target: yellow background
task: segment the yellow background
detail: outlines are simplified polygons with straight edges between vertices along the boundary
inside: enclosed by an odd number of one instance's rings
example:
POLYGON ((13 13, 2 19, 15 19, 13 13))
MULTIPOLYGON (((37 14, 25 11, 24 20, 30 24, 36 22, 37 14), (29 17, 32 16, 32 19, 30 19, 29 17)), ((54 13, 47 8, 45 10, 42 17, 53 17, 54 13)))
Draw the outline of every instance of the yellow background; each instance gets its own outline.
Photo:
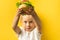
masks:
MULTIPOLYGON (((60 40, 60 1, 58 0, 30 0, 34 6, 35 8, 35 10, 40 18, 42 22, 42 31, 43 35, 42 33, 43 37, 42 35, 42 40, 60 40)), ((11 27, 13 19, 16 14, 17 7, 16 6, 16 2, 20 0, 0 0, 0 40, 17 40, 16 34, 12 29, 12 25, 11 27)), ((19 24, 20 24, 20 23, 19 22, 19 24)))

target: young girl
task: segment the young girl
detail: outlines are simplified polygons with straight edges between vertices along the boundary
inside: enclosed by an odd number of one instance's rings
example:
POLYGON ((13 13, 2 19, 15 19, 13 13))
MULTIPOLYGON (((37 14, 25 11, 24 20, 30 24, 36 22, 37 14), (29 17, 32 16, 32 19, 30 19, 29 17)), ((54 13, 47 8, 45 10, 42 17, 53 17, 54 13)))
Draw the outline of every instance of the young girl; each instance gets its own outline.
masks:
POLYGON ((16 16, 13 21, 13 24, 12 25, 14 30, 17 34, 18 36, 18 40, 41 40, 41 27, 40 20, 35 12, 33 7, 32 6, 28 7, 24 4, 23 4, 18 8, 16 16), (19 17, 22 25, 19 27, 18 26, 19 17), (22 10, 25 9, 27 10, 22 10))

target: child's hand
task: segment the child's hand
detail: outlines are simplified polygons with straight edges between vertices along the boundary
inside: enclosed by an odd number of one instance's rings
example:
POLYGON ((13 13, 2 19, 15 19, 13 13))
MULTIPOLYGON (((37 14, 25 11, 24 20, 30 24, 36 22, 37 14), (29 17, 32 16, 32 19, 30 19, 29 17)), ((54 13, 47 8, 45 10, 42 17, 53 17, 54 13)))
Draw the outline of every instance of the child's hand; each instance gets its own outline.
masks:
MULTIPOLYGON (((32 11, 33 13, 34 9, 31 5, 28 9, 29 14, 33 14, 32 11)), ((26 11, 26 13, 27 13, 27 12, 26 11)))
POLYGON ((17 11, 17 14, 20 14, 18 15, 23 14, 32 14, 30 15, 34 14, 32 13, 34 10, 35 9, 31 6, 29 6, 29 7, 24 4, 23 4, 21 5, 20 5, 17 11))
POLYGON ((30 7, 27 7, 23 9, 24 13, 24 14, 28 14, 32 15, 34 13, 31 13, 35 10, 34 9, 31 5, 30 7))
POLYGON ((17 14, 20 14, 18 15, 23 14, 24 14, 27 9, 27 6, 24 4, 22 4, 22 6, 21 4, 17 10, 17 14), (24 11, 24 9, 25 9, 25 10, 24 11))

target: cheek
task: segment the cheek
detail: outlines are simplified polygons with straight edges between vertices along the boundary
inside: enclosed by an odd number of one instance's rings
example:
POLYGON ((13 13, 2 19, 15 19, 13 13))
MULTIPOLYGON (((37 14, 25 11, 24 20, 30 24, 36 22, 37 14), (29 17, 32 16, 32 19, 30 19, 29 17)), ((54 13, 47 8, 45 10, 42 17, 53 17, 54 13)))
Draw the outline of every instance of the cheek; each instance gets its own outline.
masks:
POLYGON ((24 26, 26 26, 26 24, 24 23, 21 24, 24 26))
POLYGON ((30 24, 31 27, 35 27, 35 24, 33 23, 30 24))
POLYGON ((22 22, 22 27, 26 28, 24 27, 26 26, 24 22, 22 22))

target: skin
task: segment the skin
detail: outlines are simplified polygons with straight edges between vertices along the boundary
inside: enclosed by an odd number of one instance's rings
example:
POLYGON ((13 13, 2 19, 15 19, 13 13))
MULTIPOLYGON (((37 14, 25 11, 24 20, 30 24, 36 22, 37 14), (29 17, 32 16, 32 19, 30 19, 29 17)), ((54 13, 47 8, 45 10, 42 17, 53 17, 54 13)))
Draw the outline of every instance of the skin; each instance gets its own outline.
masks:
POLYGON ((22 27, 23 27, 25 31, 30 32, 35 28, 35 25, 34 20, 32 16, 33 15, 25 15, 23 16, 22 17, 22 27))
POLYGON ((36 13, 34 10, 32 10, 33 9, 31 6, 30 8, 23 12, 23 13, 20 13, 22 11, 22 9, 24 9, 25 8, 25 6, 21 7, 21 8, 18 8, 15 18, 14 19, 12 24, 12 27, 13 29, 16 32, 17 35, 19 35, 21 33, 20 27, 19 29, 18 22, 19 22, 20 17, 22 15, 22 20, 21 21, 22 21, 22 26, 24 28, 24 30, 29 32, 32 31, 36 27, 39 33, 42 31, 40 30, 41 28, 40 28, 41 26, 40 26, 40 21, 36 13), (23 14, 26 14, 26 15, 23 15, 23 14), (37 27, 36 26, 37 26, 37 27))

